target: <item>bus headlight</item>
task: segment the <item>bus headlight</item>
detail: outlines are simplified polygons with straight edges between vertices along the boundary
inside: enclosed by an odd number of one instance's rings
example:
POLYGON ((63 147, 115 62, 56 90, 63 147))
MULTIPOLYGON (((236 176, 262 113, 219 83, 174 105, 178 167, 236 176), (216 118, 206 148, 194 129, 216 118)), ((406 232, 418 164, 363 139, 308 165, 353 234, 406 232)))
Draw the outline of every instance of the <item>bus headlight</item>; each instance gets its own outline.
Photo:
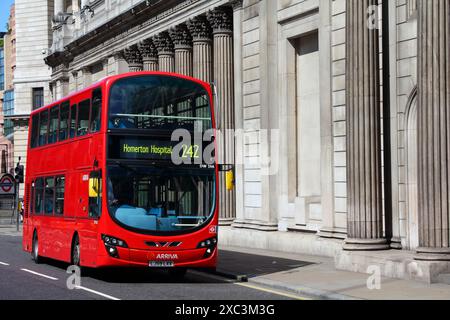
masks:
POLYGON ((112 246, 105 245, 107 251, 110 256, 115 258, 119 258, 118 252, 116 247, 112 246))
POLYGON ((106 235, 102 235, 102 239, 104 243, 107 252, 111 257, 115 258, 119 258, 119 254, 117 248, 117 247, 121 247, 126 248, 128 247, 125 241, 122 240, 117 238, 106 235))
POLYGON ((128 246, 125 241, 122 240, 117 238, 106 235, 102 235, 102 238, 104 242, 105 246, 116 246, 126 248, 128 248, 128 246))
POLYGON ((212 255, 217 244, 217 238, 215 237, 213 237, 200 242, 197 247, 198 249, 202 248, 206 248, 205 255, 204 253, 204 258, 208 258, 212 255))

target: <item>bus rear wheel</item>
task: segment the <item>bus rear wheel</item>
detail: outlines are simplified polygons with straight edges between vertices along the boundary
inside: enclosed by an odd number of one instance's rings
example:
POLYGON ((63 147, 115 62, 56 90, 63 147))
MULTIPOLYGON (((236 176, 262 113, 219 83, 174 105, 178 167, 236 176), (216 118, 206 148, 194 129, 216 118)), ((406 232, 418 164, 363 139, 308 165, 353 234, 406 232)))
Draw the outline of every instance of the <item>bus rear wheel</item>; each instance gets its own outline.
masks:
POLYGON ((171 277, 176 280, 183 280, 187 272, 187 269, 185 268, 176 268, 172 269, 169 269, 169 273, 170 277, 171 277))
POLYGON ((72 247, 71 260, 72 265, 79 266, 80 266, 80 248, 79 239, 77 235, 74 238, 72 247))
POLYGON ((34 232, 32 246, 32 258, 36 264, 39 264, 41 260, 39 254, 39 246, 38 237, 36 232, 34 232))

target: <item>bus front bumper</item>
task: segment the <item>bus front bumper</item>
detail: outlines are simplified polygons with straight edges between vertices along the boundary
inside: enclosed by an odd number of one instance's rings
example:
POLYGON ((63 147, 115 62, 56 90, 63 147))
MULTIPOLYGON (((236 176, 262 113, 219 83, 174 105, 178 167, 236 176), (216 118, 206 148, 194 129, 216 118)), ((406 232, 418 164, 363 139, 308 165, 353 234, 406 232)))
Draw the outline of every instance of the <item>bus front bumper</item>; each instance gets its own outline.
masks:
POLYGON ((211 250, 211 254, 207 254, 205 249, 191 249, 174 251, 170 250, 164 251, 158 251, 123 248, 117 247, 117 255, 114 257, 107 253, 106 248, 99 249, 104 253, 97 256, 97 267, 152 267, 173 267, 206 268, 215 268, 217 260, 217 247, 211 250))

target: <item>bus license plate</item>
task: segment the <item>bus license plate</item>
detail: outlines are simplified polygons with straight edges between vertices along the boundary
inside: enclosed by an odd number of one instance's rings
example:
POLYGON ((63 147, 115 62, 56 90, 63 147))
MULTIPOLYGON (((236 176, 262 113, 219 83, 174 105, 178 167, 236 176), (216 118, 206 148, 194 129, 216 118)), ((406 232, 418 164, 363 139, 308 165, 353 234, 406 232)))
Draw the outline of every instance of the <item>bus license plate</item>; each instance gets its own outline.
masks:
POLYGON ((174 262, 172 261, 150 261, 149 263, 149 267, 156 268, 163 268, 174 267, 174 262))

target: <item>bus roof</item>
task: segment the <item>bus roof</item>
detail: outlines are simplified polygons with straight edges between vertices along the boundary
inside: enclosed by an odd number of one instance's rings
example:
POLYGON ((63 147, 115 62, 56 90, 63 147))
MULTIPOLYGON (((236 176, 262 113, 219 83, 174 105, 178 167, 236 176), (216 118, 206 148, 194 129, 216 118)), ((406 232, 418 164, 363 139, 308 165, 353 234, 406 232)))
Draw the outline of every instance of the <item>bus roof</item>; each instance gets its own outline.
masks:
POLYGON ((158 75, 169 76, 187 79, 188 80, 193 81, 205 86, 208 86, 209 84, 199 79, 175 73, 156 71, 141 71, 139 72, 129 72, 117 75, 108 76, 101 79, 87 87, 81 90, 71 93, 71 94, 49 104, 34 110, 30 113, 30 117, 31 116, 44 110, 52 107, 79 95, 92 90, 109 82, 113 82, 119 79, 135 76, 144 75, 158 75))

